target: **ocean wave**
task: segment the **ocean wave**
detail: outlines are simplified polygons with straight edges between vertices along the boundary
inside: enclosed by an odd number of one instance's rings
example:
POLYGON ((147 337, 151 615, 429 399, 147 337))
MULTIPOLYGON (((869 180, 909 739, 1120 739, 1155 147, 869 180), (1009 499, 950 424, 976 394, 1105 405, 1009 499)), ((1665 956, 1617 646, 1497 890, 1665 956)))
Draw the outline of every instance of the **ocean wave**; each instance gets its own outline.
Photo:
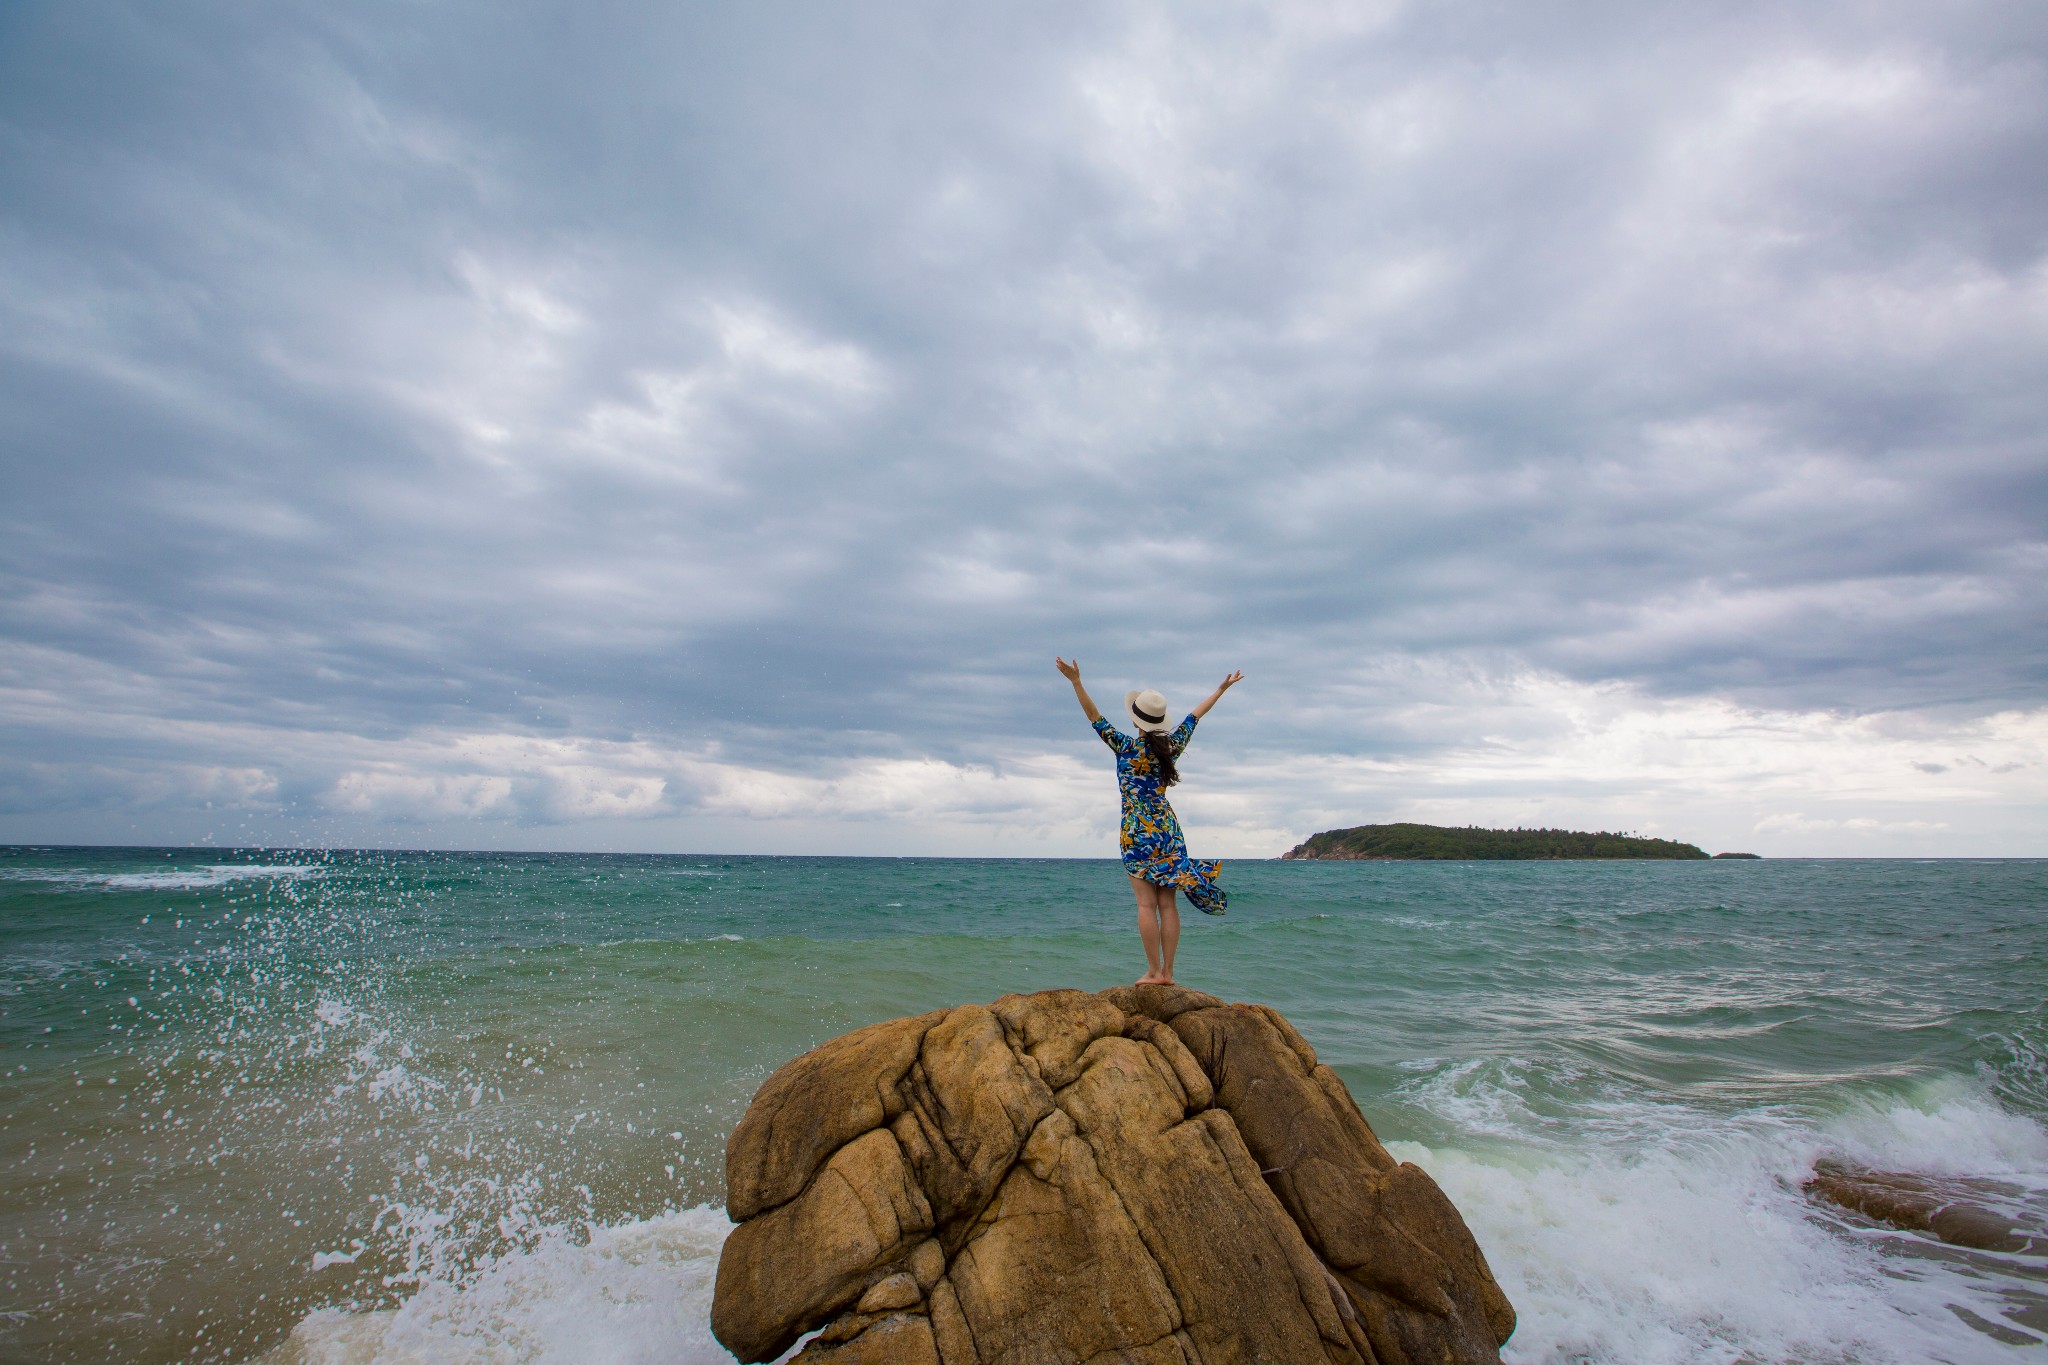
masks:
POLYGON ((2025 1113, 2048 1113, 2048 1010, 2037 1009, 2031 1018, 2017 1023, 2014 1027, 1989 1034, 1980 1041, 1991 1054, 1979 1067, 1979 1073, 2004 1102, 2025 1113))
POLYGON ((719 1251, 732 1225, 717 1208, 702 1206, 606 1226, 551 1229, 529 1246, 505 1251, 459 1281, 428 1281, 396 1308, 363 1312, 324 1307, 309 1314, 257 1365, 465 1365, 514 1360, 541 1365, 624 1365, 628 1362, 671 1365, 731 1365, 732 1357, 710 1334, 709 1313, 719 1251))
POLYGON ((1394 1154, 1428 1169, 1465 1214, 1521 1320, 1503 1355, 1509 1365, 1694 1365, 1698 1363, 1855 1361, 1862 1365, 1914 1365, 1933 1360, 1972 1365, 2021 1359, 2015 1348, 1966 1323, 1956 1307, 1996 1322, 2010 1305, 1993 1286, 1931 1260, 1913 1265, 1870 1242, 1834 1231, 1798 1190, 1799 1162, 1782 1147, 1733 1142, 1717 1153, 1585 1153, 1573 1159, 1525 1166, 1460 1152, 1393 1143, 1394 1154))
POLYGON ((139 872, 110 873, 77 869, 15 868, 0 870, 0 880, 45 883, 120 891, 169 891, 209 889, 237 881, 252 879, 288 879, 318 877, 327 870, 322 866, 293 864, 213 864, 194 868, 139 872))
POLYGON ((1856 1102, 1829 1116, 1817 1126, 1832 1151, 1864 1166, 1958 1176, 1980 1176, 2012 1180, 2029 1187, 2048 1189, 2048 1129, 2035 1119, 2009 1110, 1977 1083, 1957 1076, 1927 1082, 1906 1098, 1870 1097, 1856 1102))
POLYGON ((1446 1120, 1457 1136, 1441 1147, 1394 1141, 1393 1154, 1427 1168, 1463 1212, 1521 1317, 1504 1356, 1511 1365, 1691 1365, 1695 1362, 1856 1362, 1860 1365, 1978 1365, 2037 1358, 2042 1336, 2022 1323, 2048 1277, 2040 1258, 1967 1251, 1818 1207, 1801 1190, 1817 1159, 1833 1157, 1881 1169, 1993 1177, 2015 1190, 1998 1212, 2035 1226, 2048 1220, 2048 1131, 1964 1080, 1932 1082, 1910 1098, 1870 1096, 1824 1115, 1766 1107, 1723 1115, 1646 1094, 1588 1070, 1493 1061, 1442 1066, 1402 1087, 1407 1099, 1446 1120))

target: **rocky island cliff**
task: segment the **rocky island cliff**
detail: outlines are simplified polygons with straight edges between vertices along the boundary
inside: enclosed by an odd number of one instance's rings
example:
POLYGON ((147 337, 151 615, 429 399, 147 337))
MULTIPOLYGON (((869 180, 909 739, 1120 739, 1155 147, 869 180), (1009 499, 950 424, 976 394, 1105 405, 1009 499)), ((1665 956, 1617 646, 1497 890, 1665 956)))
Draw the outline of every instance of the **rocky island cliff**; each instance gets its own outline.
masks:
POLYGON ((1058 1362, 1136 1365, 1307 1365, 1458 1365, 1496 1361, 1516 1317, 1458 1211, 1424 1171, 1389 1156, 1337 1076, 1280 1014, 1174 986, 1020 994, 873 1025, 824 1044, 783 1066, 765 1082, 727 1144, 728 1212, 738 1224, 721 1253, 712 1316, 714 1334, 743 1361, 768 1361, 817 1328, 798 1358, 805 1365, 1017 1365, 1058 1362))

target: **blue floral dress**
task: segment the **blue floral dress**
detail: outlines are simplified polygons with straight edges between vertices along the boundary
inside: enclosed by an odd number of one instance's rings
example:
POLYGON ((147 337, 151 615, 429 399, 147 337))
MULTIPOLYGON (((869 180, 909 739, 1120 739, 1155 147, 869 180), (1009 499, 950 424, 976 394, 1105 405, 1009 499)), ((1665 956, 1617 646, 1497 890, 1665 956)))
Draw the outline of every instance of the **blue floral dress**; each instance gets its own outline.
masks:
MULTIPOLYGON (((1154 761, 1143 742, 1119 732, 1104 718, 1095 719, 1093 727, 1115 754, 1122 805, 1120 840, 1121 859, 1127 872, 1146 881, 1185 893, 1189 901, 1207 914, 1225 915, 1228 898, 1217 883, 1220 862, 1191 860, 1187 855, 1183 833, 1158 781, 1154 761)), ((1177 760, 1191 740, 1198 718, 1190 713, 1169 737, 1173 757, 1177 760)))

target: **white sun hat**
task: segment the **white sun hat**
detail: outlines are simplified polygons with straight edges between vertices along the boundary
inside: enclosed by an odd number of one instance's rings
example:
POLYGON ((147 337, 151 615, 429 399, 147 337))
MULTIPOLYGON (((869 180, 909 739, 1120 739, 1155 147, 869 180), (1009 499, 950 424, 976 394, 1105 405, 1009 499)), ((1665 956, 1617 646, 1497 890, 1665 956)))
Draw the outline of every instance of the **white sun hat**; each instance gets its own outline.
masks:
POLYGON ((1162 694, 1152 688, 1126 692, 1125 704, 1136 728, 1142 732, 1165 732, 1170 728, 1167 722, 1167 704, 1162 694))

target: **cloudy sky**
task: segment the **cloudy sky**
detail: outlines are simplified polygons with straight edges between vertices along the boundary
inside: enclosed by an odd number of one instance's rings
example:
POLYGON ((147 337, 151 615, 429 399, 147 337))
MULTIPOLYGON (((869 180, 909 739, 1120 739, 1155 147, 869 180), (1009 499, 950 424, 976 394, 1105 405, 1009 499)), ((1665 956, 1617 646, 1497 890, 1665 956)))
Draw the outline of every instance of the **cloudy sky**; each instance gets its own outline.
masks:
POLYGON ((1770 854, 2048 854, 2048 9, 2034 0, 1782 4, 1380 2, 893 5, 20 0, 0 8, 0 841, 321 843, 681 851, 1112 855, 1110 767, 1051 662, 1077 654, 1100 701, 1151 684, 1184 709, 1232 667, 1249 676, 1205 723, 1176 796, 1197 855, 1270 856, 1318 828, 1394 819, 1628 829, 1770 854))

